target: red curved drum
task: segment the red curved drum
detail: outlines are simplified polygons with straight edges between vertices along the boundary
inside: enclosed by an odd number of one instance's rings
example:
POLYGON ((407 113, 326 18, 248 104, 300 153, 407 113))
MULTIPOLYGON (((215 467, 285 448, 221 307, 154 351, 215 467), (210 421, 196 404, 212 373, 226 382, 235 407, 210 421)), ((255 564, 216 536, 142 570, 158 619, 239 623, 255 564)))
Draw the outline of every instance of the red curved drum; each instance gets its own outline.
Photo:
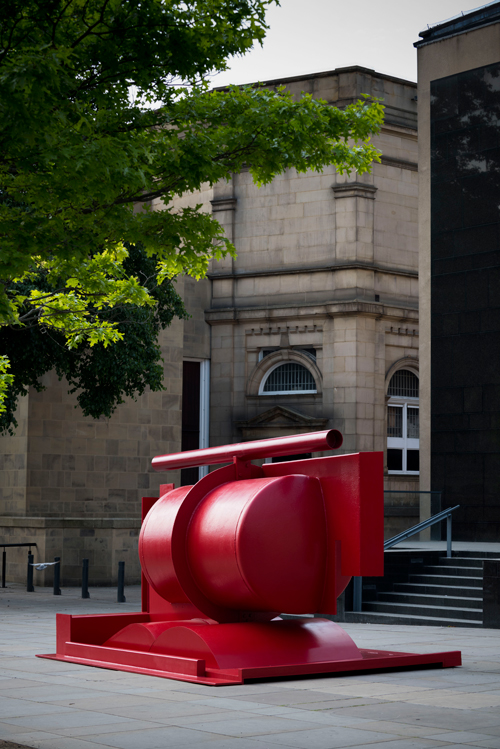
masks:
MULTIPOLYGON (((224 609, 242 612, 268 612, 271 619, 276 612, 301 613, 320 609, 325 582, 327 543, 324 501, 320 483, 317 478, 301 475, 288 475, 227 482, 209 491, 194 509, 183 541, 186 546, 188 563, 194 584, 211 602, 224 609)), ((191 487, 183 487, 167 494, 155 504, 148 514, 142 528, 139 545, 141 564, 148 581, 159 595, 171 602, 182 602, 187 600, 176 573, 172 549, 172 537, 184 530, 175 523, 178 511, 191 487)), ((213 609, 207 610, 197 601, 198 608, 207 615, 213 615, 213 609)), ((233 621, 241 620, 241 615, 234 615, 233 621)))

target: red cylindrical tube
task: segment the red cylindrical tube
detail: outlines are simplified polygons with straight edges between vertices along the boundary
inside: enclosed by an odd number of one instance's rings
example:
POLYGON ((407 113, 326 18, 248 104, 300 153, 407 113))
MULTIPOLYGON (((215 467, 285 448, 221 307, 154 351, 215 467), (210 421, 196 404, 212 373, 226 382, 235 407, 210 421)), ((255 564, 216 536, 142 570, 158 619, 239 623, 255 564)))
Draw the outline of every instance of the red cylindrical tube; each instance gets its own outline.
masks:
POLYGON ((319 452, 338 448, 342 445, 343 439, 342 434, 336 429, 261 440, 183 452, 169 455, 157 456, 152 461, 153 470, 162 471, 190 467, 228 463, 235 457, 248 461, 255 459, 297 454, 305 452, 319 452))

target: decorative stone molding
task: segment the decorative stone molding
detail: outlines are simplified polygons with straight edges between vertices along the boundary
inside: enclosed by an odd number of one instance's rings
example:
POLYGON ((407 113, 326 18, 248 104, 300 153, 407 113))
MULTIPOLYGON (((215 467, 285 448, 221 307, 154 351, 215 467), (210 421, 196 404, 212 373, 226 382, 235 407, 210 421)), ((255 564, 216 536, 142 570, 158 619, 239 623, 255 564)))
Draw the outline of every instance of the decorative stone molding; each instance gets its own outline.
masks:
POLYGON ((248 420, 235 422, 237 428, 242 430, 244 440, 263 438, 269 438, 269 431, 278 432, 282 435, 318 431, 326 428, 328 423, 328 419, 309 417, 295 410, 282 406, 275 406, 248 420))
POLYGON ((210 201, 212 206, 212 213, 215 213, 225 211, 236 211, 237 198, 229 197, 227 198, 221 198, 215 199, 210 201))
POLYGON ((386 334, 395 335, 419 336, 419 332, 417 328, 403 327, 398 327, 392 326, 387 328, 386 329, 386 334))
POLYGON ((419 376, 419 360, 415 357, 406 356, 399 359, 391 365, 388 369, 386 373, 385 380, 385 390, 387 393, 387 388, 390 381, 395 372, 402 369, 407 369, 411 371, 416 375, 419 376))
POLYGON ((259 323, 268 323, 263 329, 267 330, 271 318, 277 321, 270 332, 276 332, 281 320, 285 321, 293 317, 297 318, 301 316, 320 320, 343 315, 357 316, 355 315, 370 316, 398 321, 404 318, 410 323, 416 325, 418 321, 418 311, 417 304, 413 307, 387 303, 364 302, 356 301, 337 302, 329 304, 294 303, 287 306, 282 304, 263 308, 247 307, 230 307, 205 310, 205 320, 209 325, 248 324, 254 323, 256 333, 260 333, 259 323))
MULTIPOLYGON (((292 362, 296 362, 307 368, 314 378, 316 385, 316 396, 322 394, 322 378, 320 370, 312 359, 305 354, 293 349, 280 349, 264 357, 254 368, 248 380, 247 391, 247 396, 258 396, 260 384, 268 371, 280 363, 292 362)), ((289 396, 279 396, 282 397, 296 397, 293 393, 289 396)), ((270 396, 262 396, 265 398, 270 396)))
POLYGON ((211 280, 268 277, 273 275, 280 276, 294 274, 303 274, 333 272, 349 270, 364 270, 368 271, 413 278, 418 278, 418 271, 394 267, 371 262, 355 261, 337 262, 332 264, 317 266, 306 266, 270 268, 263 270, 240 271, 236 272, 230 271, 220 271, 213 273, 208 273, 206 277, 211 280))
POLYGON ((381 156, 381 164, 395 167, 412 171, 418 172, 418 165, 416 162, 412 162, 396 158, 385 156, 381 156))
POLYGON ((342 184, 337 184, 332 186, 332 191, 333 189, 335 199, 356 197, 375 200, 375 194, 378 188, 373 185, 357 182, 342 184))
POLYGON ((281 326, 253 328, 245 330, 245 335, 264 335, 281 334, 279 335, 294 333, 294 334, 301 333, 323 333, 323 327, 314 324, 310 325, 306 324, 304 325, 300 325, 281 327, 281 326))

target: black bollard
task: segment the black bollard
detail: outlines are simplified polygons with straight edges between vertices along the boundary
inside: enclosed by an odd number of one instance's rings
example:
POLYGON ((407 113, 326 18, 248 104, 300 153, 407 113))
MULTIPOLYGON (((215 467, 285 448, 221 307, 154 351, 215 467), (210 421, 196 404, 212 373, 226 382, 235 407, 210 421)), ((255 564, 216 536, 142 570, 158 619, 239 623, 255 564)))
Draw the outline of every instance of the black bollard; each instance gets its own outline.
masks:
POLYGON ((34 557, 29 551, 28 555, 27 578, 27 592, 34 592, 33 577, 33 567, 34 557))
POLYGON ((125 562, 121 560, 118 564, 118 583, 117 598, 117 602, 127 602, 124 594, 124 576, 125 562))
POLYGON ((89 559, 82 559, 82 599, 86 599, 90 598, 88 587, 88 582, 89 576, 88 572, 89 568, 89 559))
POLYGON ((60 557, 54 557, 54 561, 58 563, 54 565, 53 588, 53 595, 61 595, 60 582, 60 557))
POLYGON ((2 555, 2 574, 1 572, 2 580, 2 588, 6 588, 6 551, 4 547, 2 555))

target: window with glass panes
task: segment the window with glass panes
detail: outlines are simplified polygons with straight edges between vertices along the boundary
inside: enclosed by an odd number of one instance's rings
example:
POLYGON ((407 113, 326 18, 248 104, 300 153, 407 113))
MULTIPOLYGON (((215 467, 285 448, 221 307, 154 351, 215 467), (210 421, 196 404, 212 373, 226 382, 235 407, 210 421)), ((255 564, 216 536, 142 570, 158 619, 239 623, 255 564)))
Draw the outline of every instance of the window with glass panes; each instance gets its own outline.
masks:
POLYGON ((271 369, 261 384, 260 394, 286 394, 307 393, 316 392, 316 384, 313 376, 305 366, 295 362, 289 362, 284 364, 280 364, 271 369))
POLYGON ((400 473, 419 474, 419 383, 418 378, 412 371, 403 369, 396 372, 391 379, 388 389, 389 401, 387 411, 387 464, 389 473, 400 473))

